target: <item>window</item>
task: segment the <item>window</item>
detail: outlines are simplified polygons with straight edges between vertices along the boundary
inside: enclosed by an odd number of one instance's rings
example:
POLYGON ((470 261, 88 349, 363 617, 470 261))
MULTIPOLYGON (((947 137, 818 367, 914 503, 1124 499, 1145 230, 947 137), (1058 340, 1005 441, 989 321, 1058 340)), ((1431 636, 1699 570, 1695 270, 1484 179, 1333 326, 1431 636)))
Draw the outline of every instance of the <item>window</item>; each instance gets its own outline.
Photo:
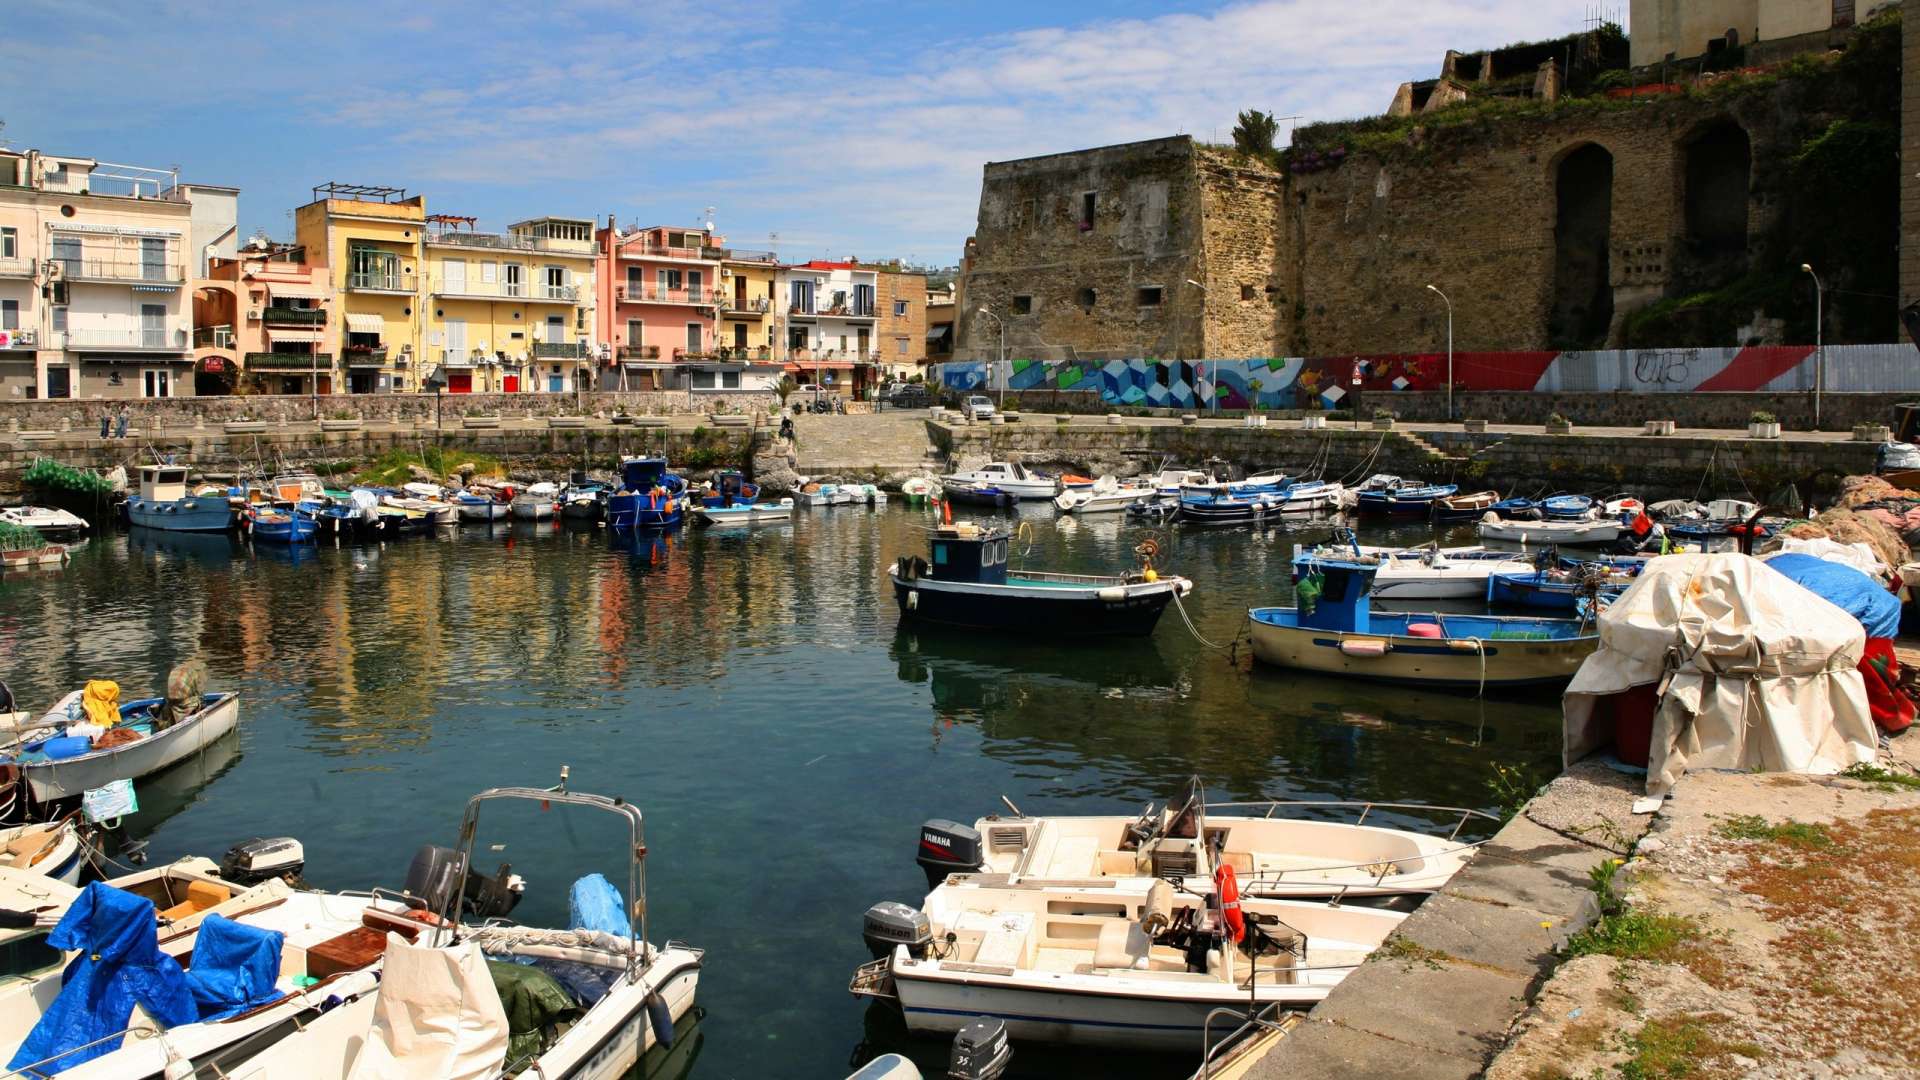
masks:
POLYGON ((904 357, 908 355, 909 345, 909 339, 904 337, 896 338, 896 349, 897 355, 904 357))
POLYGON ((1149 286, 1138 288, 1137 293, 1137 303, 1141 306, 1159 306, 1162 301, 1162 288, 1149 286))
POLYGON ((670 291, 677 291, 683 287, 683 280, 681 271, 677 269, 658 269, 657 274, 657 281, 660 288, 663 292, 670 291))
POLYGON ((695 301, 703 299, 702 293, 703 277, 701 271, 688 271, 686 277, 689 299, 695 301))
POLYGON ((1084 311, 1090 311, 1095 305, 1097 298, 1096 291, 1090 287, 1081 287, 1076 294, 1076 304, 1084 311))
POLYGON ((10 330, 19 329, 19 300, 8 299, 0 301, 0 329, 10 330))
POLYGON ((1244 301, 1253 301, 1256 297, 1256 290, 1254 285, 1242 284, 1240 291, 1240 298, 1244 301))
POLYGON ((51 311, 51 329, 57 332, 65 332, 68 328, 68 307, 62 303, 53 307, 51 311))
POLYGON ((626 344, 630 347, 640 347, 643 343, 643 321, 635 319, 629 319, 626 323, 626 344))
POLYGON ((550 299, 566 299, 570 284, 567 267, 559 266, 547 266, 545 271, 546 296, 550 299))
POLYGON ((814 314, 814 284, 810 281, 794 281, 790 283, 792 313, 798 314, 814 314))
POLYGON ((165 398, 171 396, 170 387, 170 376, 168 371, 163 369, 145 369, 143 373, 143 396, 149 398, 165 398))
POLYGON ((517 297, 523 295, 524 266, 517 263, 509 263, 504 266, 505 276, 504 295, 517 297))
POLYGON ((741 384, 740 379, 740 373, 736 371, 727 371, 721 373, 721 388, 726 389, 739 389, 741 384))
POLYGON ((695 322, 686 323, 686 349, 688 353, 700 353, 702 346, 702 328, 703 324, 695 322))
POLYGON ((492 261, 481 261, 479 265, 480 275, 480 281, 485 284, 496 284, 497 278, 498 264, 492 261))
POLYGON ((1081 201, 1080 228, 1084 231, 1091 229, 1095 218, 1097 202, 1097 192, 1087 192, 1082 195, 1081 201))
POLYGON ((875 301, 875 286, 865 284, 855 284, 853 291, 853 304, 852 313, 857 316, 873 316, 876 310, 875 301))
POLYGON ((449 293, 462 293, 466 291, 466 262, 462 259, 444 259, 442 266, 443 289, 449 293))
POLYGON ((1019 315, 1031 314, 1033 309, 1032 295, 1015 295, 1013 299, 1012 309, 1014 314, 1019 315))
POLYGON ((52 239, 52 255, 54 260, 62 265, 64 275, 69 278, 78 276, 81 269, 82 243, 79 237, 57 236, 52 239))
POLYGON ((392 253, 369 247, 356 247, 350 252, 349 287, 398 291, 402 289, 399 257, 392 253))
POLYGON ((0 228, 0 258, 12 259, 18 257, 18 238, 17 229, 13 227, 0 228))
POLYGON ((893 306, 893 313, 896 318, 904 318, 908 316, 908 301, 904 300, 895 300, 893 306))

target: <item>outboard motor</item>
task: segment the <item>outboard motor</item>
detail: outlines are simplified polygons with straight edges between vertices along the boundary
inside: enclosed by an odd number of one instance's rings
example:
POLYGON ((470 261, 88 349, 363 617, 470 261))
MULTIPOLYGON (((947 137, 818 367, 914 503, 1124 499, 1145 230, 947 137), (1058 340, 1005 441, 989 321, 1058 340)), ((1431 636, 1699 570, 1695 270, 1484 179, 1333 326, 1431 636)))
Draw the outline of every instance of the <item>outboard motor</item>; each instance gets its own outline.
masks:
POLYGON ((998 1018, 980 1017, 969 1022, 958 1031, 951 1046, 948 1071, 948 1076, 954 1080, 994 1080, 1005 1072, 1011 1060, 1012 1052, 1004 1021, 998 1018))
POLYGON ((511 912, 524 893, 524 881, 504 862, 493 877, 485 877, 467 868, 455 849, 429 844, 418 849, 409 867, 405 882, 405 892, 425 901, 432 912, 439 913, 447 911, 451 896, 458 890, 462 910, 480 919, 501 917, 511 912))
POLYGON ((224 854, 219 867, 221 877, 243 886, 252 886, 277 877, 295 879, 304 867, 304 852, 300 842, 290 837, 254 838, 235 845, 224 854))
POLYGON ((931 923, 926 913, 899 902, 887 901, 875 904, 867 910, 863 919, 863 938, 874 958, 879 959, 891 956, 896 946, 906 945, 912 958, 923 960, 932 941, 931 923))
POLYGON ((952 873, 971 873, 979 871, 984 864, 981 833, 972 827, 945 819, 932 819, 921 826, 916 860, 926 873, 929 888, 936 887, 952 873))

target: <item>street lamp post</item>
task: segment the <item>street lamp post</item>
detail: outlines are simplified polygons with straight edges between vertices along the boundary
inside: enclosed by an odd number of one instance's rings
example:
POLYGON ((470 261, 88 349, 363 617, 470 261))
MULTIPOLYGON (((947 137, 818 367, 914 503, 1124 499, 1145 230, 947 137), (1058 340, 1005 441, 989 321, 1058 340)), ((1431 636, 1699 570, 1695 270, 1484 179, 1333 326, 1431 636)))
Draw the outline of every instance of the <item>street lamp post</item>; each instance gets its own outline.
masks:
POLYGON ((1801 270, 1812 278, 1816 286, 1816 373, 1814 407, 1814 429, 1819 430, 1821 423, 1821 400, 1824 381, 1824 283, 1810 264, 1802 264, 1801 270))
MULTIPOLYGON (((1201 323, 1201 336, 1202 340, 1200 351, 1204 354, 1204 310, 1207 287, 1196 280, 1190 278, 1185 280, 1185 284, 1195 288, 1201 292, 1203 309, 1201 323)), ((1211 389, 1210 397, 1212 405, 1212 410, 1217 418, 1219 397, 1218 390, 1218 362, 1213 364, 1213 379, 1210 385, 1211 389)), ((1202 371, 1204 375, 1205 361, 1203 357, 1202 362, 1202 371)))
POLYGON ((1452 422, 1454 415, 1452 404, 1454 380, 1453 369, 1454 350, 1453 339, 1453 310, 1450 298, 1435 285, 1429 283, 1426 288, 1442 298, 1447 310, 1447 368, 1446 407, 1448 423, 1452 422))
POLYGON ((998 360, 996 366, 996 372, 1000 377, 999 400, 995 411, 1004 411, 1004 394, 1009 374, 1004 370, 1005 360, 1005 324, 1001 318, 984 306, 977 307, 978 313, 993 318, 998 327, 999 337, 998 360))

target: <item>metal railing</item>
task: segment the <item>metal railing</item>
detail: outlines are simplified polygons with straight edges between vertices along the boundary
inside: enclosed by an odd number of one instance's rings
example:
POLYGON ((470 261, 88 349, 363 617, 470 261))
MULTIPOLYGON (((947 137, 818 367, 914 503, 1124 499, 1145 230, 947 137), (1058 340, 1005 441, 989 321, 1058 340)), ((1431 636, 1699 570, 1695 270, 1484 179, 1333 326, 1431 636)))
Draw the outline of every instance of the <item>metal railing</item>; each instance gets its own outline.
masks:
POLYGON ((535 342, 532 346, 532 354, 535 358, 586 359, 590 354, 589 346, 585 343, 569 343, 535 342))
POLYGON ((330 371, 333 367, 333 353, 301 353, 277 352, 250 352, 245 355, 245 366, 250 369, 288 370, 292 371, 309 370, 330 371))
POLYGON ((774 264, 779 261, 775 252, 766 250, 723 248, 707 248, 702 250, 708 257, 733 261, 774 264))
POLYGON ((720 297, 717 290, 704 287, 665 287, 654 284, 643 283, 639 285, 623 284, 616 286, 616 299, 625 302, 669 303, 713 306, 719 303, 720 297))
POLYGON ((705 254, 706 249, 652 244, 645 242, 631 242, 620 246, 619 251, 620 256, 626 258, 656 257, 695 260, 701 260, 711 258, 705 254))
POLYGON ((212 326, 196 327, 193 333, 193 345, 197 348, 211 348, 232 349, 235 343, 235 334, 231 324, 221 324, 212 326))
POLYGON ((411 286, 405 282, 401 274, 349 273, 346 280, 346 289, 354 291, 394 292, 412 292, 411 286))
POLYGON ((348 346, 342 351, 348 367, 385 367, 389 356, 389 349, 385 347, 363 347, 348 346))
POLYGON ((564 240, 548 237, 539 237, 504 234, 463 233, 450 231, 428 236, 429 245, 443 245, 492 250, 550 252, 586 255, 591 255, 593 251, 592 240, 564 240))
POLYGON ((270 305, 264 309, 262 316, 264 323, 286 325, 323 325, 326 320, 326 311, 321 308, 301 308, 283 305, 270 305))
POLYGON ((83 348, 154 351, 182 351, 189 348, 189 336, 185 330, 145 329, 114 330, 102 329, 70 329, 55 335, 65 348, 83 348))
POLYGON ((618 348, 617 353, 618 358, 622 360, 658 360, 661 355, 660 347, 656 345, 623 345, 618 348))
POLYGON ((444 297, 473 297, 491 299, 499 298, 541 300, 569 303, 578 303, 582 294, 578 285, 529 284, 523 281, 503 281, 489 282, 470 280, 451 283, 441 280, 432 288, 432 295, 444 297))
POLYGON ((179 284, 185 280, 184 267, 178 262, 154 262, 139 258, 125 259, 82 258, 57 260, 63 276, 68 280, 137 283, 141 282, 179 284))
POLYGON ((726 311, 737 314, 764 314, 770 312, 772 305, 771 299, 765 297, 755 298, 726 297, 721 302, 722 308, 726 311))
POLYGON ((0 277, 29 277, 34 275, 35 265, 32 260, 17 258, 0 258, 0 277))

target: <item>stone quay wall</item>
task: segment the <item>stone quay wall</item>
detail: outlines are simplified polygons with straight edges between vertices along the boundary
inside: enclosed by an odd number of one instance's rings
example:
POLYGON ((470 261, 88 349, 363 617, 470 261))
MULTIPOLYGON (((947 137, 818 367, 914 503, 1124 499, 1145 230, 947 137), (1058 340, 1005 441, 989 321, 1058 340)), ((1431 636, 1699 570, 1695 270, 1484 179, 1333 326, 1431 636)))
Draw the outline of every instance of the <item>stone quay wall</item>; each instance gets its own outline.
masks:
POLYGON ((635 416, 767 415, 779 405, 778 395, 767 393, 704 393, 666 392, 510 393, 433 395, 408 393, 351 395, 261 395, 117 400, 63 399, 0 402, 0 434, 24 430, 97 430, 101 417, 128 415, 131 428, 216 426, 229 420, 312 421, 316 406, 322 418, 344 416, 374 423, 433 423, 437 417, 456 424, 464 415, 477 413, 516 418, 568 415, 610 416, 621 410, 635 416))

